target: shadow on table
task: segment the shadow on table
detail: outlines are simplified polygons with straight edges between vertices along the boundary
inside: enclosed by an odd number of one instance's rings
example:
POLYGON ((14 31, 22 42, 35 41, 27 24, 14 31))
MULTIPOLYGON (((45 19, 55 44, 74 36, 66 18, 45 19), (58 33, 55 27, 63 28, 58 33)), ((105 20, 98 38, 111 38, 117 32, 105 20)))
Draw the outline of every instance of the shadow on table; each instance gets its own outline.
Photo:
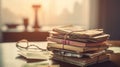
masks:
POLYGON ((57 63, 55 63, 51 60, 42 60, 30 59, 26 59, 26 58, 22 56, 19 56, 15 58, 18 59, 26 61, 28 63, 23 64, 22 67, 59 67, 61 66, 57 63))
POLYGON ((114 62, 110 61, 106 61, 106 62, 95 64, 87 67, 120 67, 120 66, 117 66, 114 62))

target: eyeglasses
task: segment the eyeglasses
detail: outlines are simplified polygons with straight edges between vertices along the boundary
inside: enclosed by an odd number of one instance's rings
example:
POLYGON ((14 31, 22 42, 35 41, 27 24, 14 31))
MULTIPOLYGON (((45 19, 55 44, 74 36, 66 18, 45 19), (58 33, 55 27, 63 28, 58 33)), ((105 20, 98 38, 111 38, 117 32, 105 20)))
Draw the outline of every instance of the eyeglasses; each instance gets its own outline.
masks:
POLYGON ((27 39, 23 39, 21 40, 16 43, 16 47, 21 50, 26 50, 30 49, 34 50, 47 51, 47 49, 43 49, 38 46, 34 44, 30 44, 28 40, 27 39))
POLYGON ((40 48, 37 44, 31 44, 28 40, 24 39, 21 40, 16 43, 16 47, 20 50, 17 52, 20 52, 18 53, 28 59, 40 59, 44 60, 52 58, 52 54, 54 54, 52 52, 47 50, 47 49, 40 48))

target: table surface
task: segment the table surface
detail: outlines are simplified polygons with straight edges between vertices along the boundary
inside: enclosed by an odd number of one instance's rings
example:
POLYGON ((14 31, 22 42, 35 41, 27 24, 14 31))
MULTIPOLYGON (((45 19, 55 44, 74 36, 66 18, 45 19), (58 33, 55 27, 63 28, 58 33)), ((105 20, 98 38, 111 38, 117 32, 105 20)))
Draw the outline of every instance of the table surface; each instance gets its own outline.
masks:
MULTIPOLYGON (((62 62, 60 62, 52 60, 48 60, 44 61, 37 60, 33 61, 35 60, 27 60, 24 58, 18 55, 18 49, 16 47, 16 43, 14 42, 10 42, 6 43, 0 43, 0 67, 78 67, 78 66, 62 62), (47 64, 51 65, 53 66, 48 66, 47 64), (51 63, 55 62, 54 63, 54 64, 51 63)), ((111 67, 120 67, 120 47, 110 47, 109 49, 114 51, 115 53, 110 56, 110 61, 108 61, 103 63, 95 64, 87 67, 108 67, 106 66, 111 67)), ((40 45, 40 47, 45 48, 46 48, 47 44, 47 42, 31 42, 29 43, 36 44, 40 45)))

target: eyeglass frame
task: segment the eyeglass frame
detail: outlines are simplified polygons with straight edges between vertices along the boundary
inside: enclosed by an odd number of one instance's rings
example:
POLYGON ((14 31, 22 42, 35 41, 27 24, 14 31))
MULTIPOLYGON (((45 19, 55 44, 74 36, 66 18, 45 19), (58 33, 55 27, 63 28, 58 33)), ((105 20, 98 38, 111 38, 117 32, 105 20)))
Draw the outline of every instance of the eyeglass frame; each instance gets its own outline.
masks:
POLYGON ((33 46, 40 50, 45 51, 47 51, 47 49, 43 49, 38 46, 34 44, 29 44, 29 41, 26 39, 21 39, 23 40, 19 40, 16 44, 16 47, 21 50, 23 49, 29 50, 27 49, 29 49, 29 47, 33 46), (27 46, 25 47, 19 45, 19 43, 21 43, 22 42, 26 42, 27 44, 27 46), (22 49, 21 49, 21 48, 22 48, 22 49))

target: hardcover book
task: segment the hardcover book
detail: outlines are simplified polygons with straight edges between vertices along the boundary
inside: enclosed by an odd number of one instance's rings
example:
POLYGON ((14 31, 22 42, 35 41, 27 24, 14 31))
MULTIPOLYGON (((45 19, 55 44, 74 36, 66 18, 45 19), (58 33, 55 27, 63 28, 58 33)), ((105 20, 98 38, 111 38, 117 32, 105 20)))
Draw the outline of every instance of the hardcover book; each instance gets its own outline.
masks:
POLYGON ((91 58, 80 58, 82 59, 68 57, 58 55, 54 54, 53 59, 56 60, 68 63, 72 64, 83 67, 86 66, 98 63, 104 62, 109 60, 109 56, 107 55, 101 55, 97 57, 93 58, 95 59, 91 58))
POLYGON ((75 46, 82 47, 93 47, 97 46, 95 47, 100 46, 107 46, 111 45, 106 42, 106 41, 94 43, 88 43, 80 42, 69 40, 60 39, 56 38, 48 37, 47 40, 50 41, 55 42, 59 44, 63 44, 75 46))
POLYGON ((66 36, 65 34, 61 34, 56 32, 51 31, 53 32, 50 32, 50 37, 54 38, 65 39, 66 37, 67 40, 71 40, 81 42, 99 42, 107 40, 110 36, 109 34, 104 34, 106 33, 99 35, 87 38, 81 38, 76 36, 68 35, 66 36))
POLYGON ((83 52, 94 51, 101 50, 105 50, 109 47, 108 46, 96 47, 80 47, 68 45, 59 44, 55 43, 48 43, 47 49, 52 50, 53 48, 53 50, 57 48, 58 49, 62 49, 74 51, 78 53, 83 52))
POLYGON ((84 30, 79 28, 69 27, 61 27, 59 28, 54 28, 53 31, 58 33, 61 34, 67 35, 80 38, 91 38, 91 37, 103 34, 103 30, 101 29, 96 29, 88 30, 84 30), (80 30, 79 31, 79 29, 80 29, 80 30))
POLYGON ((109 54, 109 51, 107 50, 95 51, 89 52, 77 53, 72 51, 64 50, 63 50, 56 49, 52 51, 54 54, 68 57, 73 57, 80 58, 87 57, 92 58, 96 57, 100 55, 107 54, 109 54))

